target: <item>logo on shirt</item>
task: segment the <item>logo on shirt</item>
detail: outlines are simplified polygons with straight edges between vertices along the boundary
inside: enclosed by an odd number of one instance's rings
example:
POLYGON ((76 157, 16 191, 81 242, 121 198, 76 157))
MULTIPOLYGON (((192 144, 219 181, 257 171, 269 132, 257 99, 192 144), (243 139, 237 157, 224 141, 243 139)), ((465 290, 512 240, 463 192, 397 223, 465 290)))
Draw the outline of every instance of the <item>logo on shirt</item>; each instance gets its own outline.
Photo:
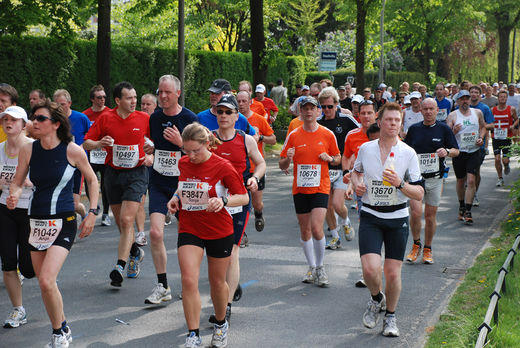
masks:
POLYGON ((138 128, 133 128, 133 131, 140 131, 140 129, 138 128))
POLYGON ((306 145, 307 144, 304 144, 296 146, 299 148, 300 147, 305 147, 306 145))
POLYGON ((432 138, 432 141, 439 142, 442 140, 439 138, 432 138))
POLYGON ((343 131, 342 127, 341 126, 337 126, 335 129, 335 130, 337 134, 341 134, 343 131))

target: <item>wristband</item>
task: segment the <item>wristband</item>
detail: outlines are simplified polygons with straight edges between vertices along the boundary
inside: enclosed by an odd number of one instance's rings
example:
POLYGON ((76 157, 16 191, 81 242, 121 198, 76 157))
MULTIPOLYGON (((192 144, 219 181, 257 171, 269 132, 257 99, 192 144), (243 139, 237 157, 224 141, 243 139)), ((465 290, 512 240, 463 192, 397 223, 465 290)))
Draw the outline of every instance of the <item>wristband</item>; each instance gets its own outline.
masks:
POLYGON ((180 201, 181 200, 179 195, 176 193, 172 196, 179 198, 177 199, 180 201))
POLYGON ((344 176, 350 172, 347 168, 346 170, 343 170, 343 176, 344 176))

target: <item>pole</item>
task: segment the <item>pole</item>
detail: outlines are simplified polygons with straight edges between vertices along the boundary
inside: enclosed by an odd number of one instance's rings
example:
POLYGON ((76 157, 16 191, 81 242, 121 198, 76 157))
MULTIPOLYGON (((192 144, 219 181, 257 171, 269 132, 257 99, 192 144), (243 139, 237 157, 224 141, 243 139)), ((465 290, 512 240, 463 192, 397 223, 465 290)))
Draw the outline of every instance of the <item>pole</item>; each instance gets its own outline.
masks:
POLYGON ((511 78, 510 82, 513 83, 515 82, 514 77, 515 59, 515 52, 516 34, 516 27, 513 32, 513 37, 512 56, 512 61, 511 74, 511 78))
POLYGON ((380 20, 380 43, 381 47, 380 60, 379 77, 378 75, 379 80, 379 84, 383 82, 384 68, 384 11, 386 0, 382 0, 382 6, 380 20))
POLYGON ((181 90, 182 92, 180 98, 180 103, 183 107, 185 104, 185 94, 184 90, 185 84, 185 47, 184 18, 184 0, 179 0, 178 7, 178 68, 178 76, 181 82, 181 90))

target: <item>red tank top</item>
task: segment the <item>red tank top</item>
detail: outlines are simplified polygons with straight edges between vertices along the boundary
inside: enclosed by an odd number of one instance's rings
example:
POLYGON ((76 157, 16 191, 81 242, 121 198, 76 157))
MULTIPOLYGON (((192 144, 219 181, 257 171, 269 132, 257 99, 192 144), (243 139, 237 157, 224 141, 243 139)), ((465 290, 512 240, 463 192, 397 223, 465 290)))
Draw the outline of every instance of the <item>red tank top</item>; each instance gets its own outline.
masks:
POLYGON ((510 137, 512 136, 512 132, 510 128, 509 127, 513 124, 513 120, 511 112, 511 106, 507 106, 505 110, 499 110, 497 106, 496 106, 492 108, 492 112, 495 120, 494 123, 495 123, 494 128, 498 128, 507 129, 507 136, 510 137))
POLYGON ((223 140, 219 138, 216 129, 214 133, 217 138, 222 141, 222 144, 212 151, 217 155, 230 161, 236 171, 246 179, 246 176, 249 176, 249 169, 250 165, 245 142, 245 133, 240 130, 235 130, 235 135, 232 139, 228 140, 223 140))

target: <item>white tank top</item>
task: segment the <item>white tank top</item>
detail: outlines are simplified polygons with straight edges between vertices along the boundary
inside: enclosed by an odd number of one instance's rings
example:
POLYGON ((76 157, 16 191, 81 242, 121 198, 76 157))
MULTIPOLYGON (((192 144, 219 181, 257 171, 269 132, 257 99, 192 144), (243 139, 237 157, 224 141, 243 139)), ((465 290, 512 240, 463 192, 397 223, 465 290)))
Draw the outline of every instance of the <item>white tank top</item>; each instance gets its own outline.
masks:
POLYGON ((470 153, 477 151, 479 147, 476 142, 479 137, 479 122, 478 118, 474 109, 470 108, 470 116, 464 116, 457 108, 456 113, 456 117, 455 125, 459 124, 463 125, 461 129, 455 136, 460 151, 470 153))
POLYGON ((405 133, 407 133, 410 126, 416 123, 421 122, 424 120, 423 116, 421 112, 414 112, 411 107, 408 109, 406 109, 404 116, 403 125, 403 129, 405 133))
MULTIPOLYGON (((0 187, 2 191, 0 198, 0 204, 6 205, 6 199, 9 194, 9 188, 10 184, 14 178, 15 173, 18 163, 18 156, 13 158, 8 156, 6 148, 7 141, 0 143, 0 187)), ((17 208, 28 209, 31 198, 33 193, 32 188, 24 187, 18 203, 17 208)))

